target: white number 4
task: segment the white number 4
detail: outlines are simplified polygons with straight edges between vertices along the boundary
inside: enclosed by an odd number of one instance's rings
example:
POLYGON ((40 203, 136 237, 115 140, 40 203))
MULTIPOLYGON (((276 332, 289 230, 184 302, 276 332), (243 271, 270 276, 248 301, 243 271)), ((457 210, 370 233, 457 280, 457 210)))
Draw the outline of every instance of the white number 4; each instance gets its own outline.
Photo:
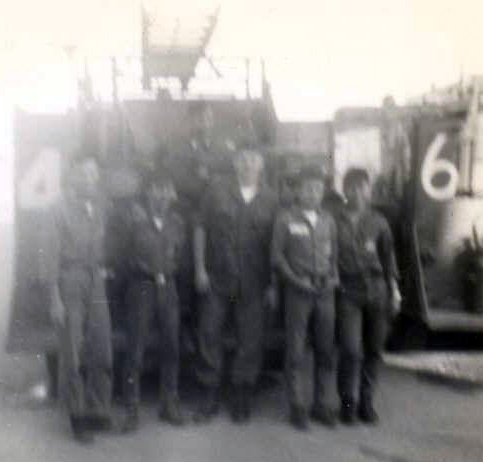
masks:
POLYGON ((33 209, 46 208, 54 205, 60 196, 61 189, 60 185, 61 167, 61 161, 60 152, 54 148, 44 148, 34 160, 20 181, 19 190, 19 205, 21 209, 33 209))
POLYGON ((438 133, 427 149, 427 153, 422 165, 421 174, 421 181, 425 192, 433 199, 439 201, 444 201, 452 199, 455 195, 457 191, 459 174, 457 169, 453 163, 448 160, 437 158, 447 141, 447 135, 444 133, 438 133), (445 174, 449 177, 445 184, 436 186, 433 181, 437 174, 445 174))

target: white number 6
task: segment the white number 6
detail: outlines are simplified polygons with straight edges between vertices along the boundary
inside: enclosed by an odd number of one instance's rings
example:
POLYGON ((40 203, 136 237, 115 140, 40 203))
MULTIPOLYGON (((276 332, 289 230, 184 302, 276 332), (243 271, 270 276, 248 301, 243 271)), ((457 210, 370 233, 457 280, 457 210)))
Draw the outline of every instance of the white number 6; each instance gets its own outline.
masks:
POLYGON ((33 209, 46 208, 53 205, 57 201, 60 196, 61 189, 60 185, 61 163, 60 152, 54 148, 44 148, 34 160, 20 181, 19 190, 19 205, 21 209, 33 209))
POLYGON ((455 195, 457 190, 459 174, 457 169, 453 163, 445 159, 436 159, 441 151, 447 140, 447 135, 444 133, 438 133, 427 149, 427 153, 422 165, 421 180, 424 191, 433 199, 439 201, 444 201, 452 199, 455 195), (443 173, 449 176, 447 183, 441 186, 435 186, 432 181, 436 175, 443 173))

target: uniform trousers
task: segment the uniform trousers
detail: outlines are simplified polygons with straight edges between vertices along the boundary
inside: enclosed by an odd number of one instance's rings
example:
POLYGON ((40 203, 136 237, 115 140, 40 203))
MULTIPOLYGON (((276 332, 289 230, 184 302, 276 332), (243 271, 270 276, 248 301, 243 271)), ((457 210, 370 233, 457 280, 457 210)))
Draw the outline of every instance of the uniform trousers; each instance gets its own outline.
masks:
POLYGON ((306 408, 304 396, 304 361, 309 333, 313 334, 314 362, 314 407, 327 406, 327 390, 330 386, 330 381, 334 379, 334 348, 335 326, 334 293, 333 288, 326 288, 316 295, 305 292, 291 285, 286 285, 284 289, 286 341, 285 368, 288 400, 291 407, 306 408))
POLYGON ((382 277, 370 277, 366 282, 366 290, 351 290, 350 283, 341 291, 338 303, 338 336, 340 352, 338 376, 338 388, 340 397, 343 402, 357 402, 356 395, 357 383, 359 383, 359 399, 364 400, 371 400, 376 386, 381 357, 388 331, 388 294, 386 282, 382 277))
POLYGON ((224 348, 223 335, 227 320, 232 319, 236 343, 231 371, 231 382, 235 385, 255 385, 263 363, 264 339, 266 316, 263 301, 263 290, 255 287, 240 291, 234 295, 229 295, 213 290, 201 297, 199 307, 198 339, 199 357, 197 368, 197 376, 200 382, 206 386, 213 387, 219 387, 223 370, 224 348))
POLYGON ((180 310, 174 277, 167 277, 164 285, 156 284, 153 279, 146 277, 134 277, 130 282, 127 294, 126 334, 127 342, 126 356, 123 371, 124 397, 126 405, 136 407, 140 400, 140 380, 147 341, 154 325, 159 341, 160 399, 161 406, 178 399, 178 385, 180 362, 179 334, 180 330, 180 310))
POLYGON ((93 270, 72 266, 67 268, 62 268, 58 284, 61 300, 65 308, 65 317, 64 324, 59 327, 61 365, 64 393, 69 413, 73 417, 109 417, 112 392, 112 354, 110 313, 105 294, 104 281, 101 277, 98 270, 93 270))

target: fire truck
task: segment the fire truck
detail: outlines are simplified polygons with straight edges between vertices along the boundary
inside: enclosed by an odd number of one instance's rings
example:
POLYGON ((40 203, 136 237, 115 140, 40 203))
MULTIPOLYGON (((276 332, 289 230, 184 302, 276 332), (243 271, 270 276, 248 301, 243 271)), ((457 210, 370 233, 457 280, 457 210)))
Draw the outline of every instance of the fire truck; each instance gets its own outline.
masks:
POLYGON ((466 85, 459 84, 443 90, 437 100, 418 101, 415 105, 396 107, 390 100, 381 108, 346 108, 339 111, 334 118, 334 168, 340 182, 344 170, 351 166, 363 166, 369 170, 374 181, 374 204, 385 214, 393 228, 401 273, 401 286, 403 294, 402 313, 395 325, 390 345, 395 348, 423 349, 429 346, 428 339, 459 333, 459 345, 452 344, 451 348, 469 347, 468 338, 483 331, 483 240, 483 196, 482 192, 483 120, 481 109, 481 79, 476 78, 466 85))

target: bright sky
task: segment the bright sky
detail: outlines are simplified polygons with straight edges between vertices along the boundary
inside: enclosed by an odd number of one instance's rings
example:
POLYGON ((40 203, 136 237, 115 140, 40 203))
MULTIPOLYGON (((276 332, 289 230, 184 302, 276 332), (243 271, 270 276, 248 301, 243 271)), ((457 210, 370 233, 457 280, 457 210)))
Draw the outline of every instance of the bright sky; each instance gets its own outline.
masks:
MULTIPOLYGON (((328 119, 338 107, 346 105, 379 105, 384 95, 391 93, 399 103, 428 89, 431 84, 444 85, 456 82, 462 74, 483 73, 483 55, 480 49, 483 39, 483 1, 476 0, 221 0, 221 11, 218 26, 209 47, 209 53, 218 56, 265 57, 268 77, 271 82, 278 115, 283 119, 328 119)), ((139 54, 139 2, 135 0, 31 0, 0 0, 0 50, 15 47, 15 53, 0 54, 0 71, 12 66, 12 60, 20 69, 28 61, 37 62, 66 60, 59 51, 61 45, 76 43, 86 54, 118 53, 139 54), (48 54, 45 50, 47 44, 53 44, 48 54)), ((183 17, 197 15, 197 8, 206 0, 172 0, 178 9, 184 7, 183 17)), ((49 72, 37 72, 29 79, 29 87, 36 82, 49 80, 49 72)), ((68 92, 67 88, 55 85, 59 92, 68 92)), ((49 92, 42 92, 45 100, 49 92)))

